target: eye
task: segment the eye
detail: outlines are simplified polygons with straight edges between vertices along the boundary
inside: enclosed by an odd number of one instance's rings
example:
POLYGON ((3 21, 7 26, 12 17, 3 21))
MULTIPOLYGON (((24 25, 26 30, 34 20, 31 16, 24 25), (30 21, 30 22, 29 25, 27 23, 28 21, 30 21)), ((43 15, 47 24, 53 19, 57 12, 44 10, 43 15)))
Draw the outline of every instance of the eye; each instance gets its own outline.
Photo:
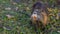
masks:
POLYGON ((33 13, 36 14, 38 13, 33 13))

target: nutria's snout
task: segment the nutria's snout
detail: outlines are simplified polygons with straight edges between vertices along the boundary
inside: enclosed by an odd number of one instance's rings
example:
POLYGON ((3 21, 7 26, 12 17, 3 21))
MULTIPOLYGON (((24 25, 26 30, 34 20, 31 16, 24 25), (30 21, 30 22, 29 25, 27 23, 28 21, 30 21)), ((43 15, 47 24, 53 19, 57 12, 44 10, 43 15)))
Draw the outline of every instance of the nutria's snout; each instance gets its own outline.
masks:
POLYGON ((31 19, 33 20, 37 20, 37 14, 32 14, 31 19))

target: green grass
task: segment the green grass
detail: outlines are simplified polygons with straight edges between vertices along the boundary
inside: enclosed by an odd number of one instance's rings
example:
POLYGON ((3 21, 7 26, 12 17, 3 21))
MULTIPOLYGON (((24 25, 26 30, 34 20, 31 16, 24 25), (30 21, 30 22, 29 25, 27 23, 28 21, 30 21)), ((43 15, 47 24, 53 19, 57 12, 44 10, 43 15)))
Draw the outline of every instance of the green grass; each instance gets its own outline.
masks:
MULTIPOLYGON (((27 10, 26 7, 26 5, 22 3, 14 5, 12 4, 11 3, 9 0, 0 0, 0 7, 1 5, 0 10, 0 34, 36 34, 36 32, 34 30, 33 26, 30 26, 29 21, 30 23, 30 16, 27 15, 30 15, 31 11, 32 10, 27 10), (9 17, 5 15, 9 15, 14 17, 9 18, 9 17), (4 9, 8 7, 11 8, 10 10, 6 9, 4 9), (16 10, 16 7, 18 7, 18 10, 16 10), (25 10, 26 9, 26 11, 22 11, 25 10)), ((60 34, 60 33, 56 31, 60 30, 60 28, 59 28, 55 28, 59 26, 60 27, 59 20, 60 22, 60 20, 53 19, 54 17, 53 16, 49 16, 50 21, 50 25, 46 25, 48 26, 46 27, 48 31, 48 33, 48 34, 52 34, 50 33, 55 34, 60 34), (50 31, 49 33, 50 29, 53 29, 51 31, 51 33, 50 31), (54 23, 54 24, 53 25, 53 23, 54 23), (59 24, 59 25, 58 26, 58 24, 59 24), (53 27, 54 28, 52 28, 52 27, 53 27)), ((58 9, 56 8, 52 10, 53 11, 49 13, 52 14, 54 14, 56 19, 56 16, 58 12, 57 13, 58 9)), ((32 4, 32 3, 27 6, 30 8, 31 8, 32 4)), ((45 31, 45 33, 46 33, 46 32, 45 31)))

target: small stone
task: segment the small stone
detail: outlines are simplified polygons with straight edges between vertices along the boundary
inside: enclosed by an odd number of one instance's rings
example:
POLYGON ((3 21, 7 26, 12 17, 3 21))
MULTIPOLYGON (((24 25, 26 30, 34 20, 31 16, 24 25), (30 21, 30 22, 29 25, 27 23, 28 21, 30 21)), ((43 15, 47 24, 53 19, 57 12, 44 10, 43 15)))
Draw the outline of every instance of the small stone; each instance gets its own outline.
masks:
POLYGON ((60 31, 56 31, 59 32, 60 34, 60 31))
POLYGON ((10 9, 12 8, 9 7, 5 8, 5 10, 12 10, 10 9))
POLYGON ((14 16, 7 14, 9 15, 6 15, 9 19, 13 17, 14 17, 14 16))

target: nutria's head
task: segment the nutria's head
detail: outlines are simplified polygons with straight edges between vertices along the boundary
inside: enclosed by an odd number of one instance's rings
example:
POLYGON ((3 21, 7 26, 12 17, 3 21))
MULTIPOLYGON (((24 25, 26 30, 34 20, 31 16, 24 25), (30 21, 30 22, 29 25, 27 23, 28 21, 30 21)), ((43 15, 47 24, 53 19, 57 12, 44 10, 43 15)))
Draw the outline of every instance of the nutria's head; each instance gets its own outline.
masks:
POLYGON ((36 2, 32 7, 31 19, 34 20, 39 20, 40 16, 41 17, 40 13, 42 12, 44 6, 43 5, 41 2, 36 2))

